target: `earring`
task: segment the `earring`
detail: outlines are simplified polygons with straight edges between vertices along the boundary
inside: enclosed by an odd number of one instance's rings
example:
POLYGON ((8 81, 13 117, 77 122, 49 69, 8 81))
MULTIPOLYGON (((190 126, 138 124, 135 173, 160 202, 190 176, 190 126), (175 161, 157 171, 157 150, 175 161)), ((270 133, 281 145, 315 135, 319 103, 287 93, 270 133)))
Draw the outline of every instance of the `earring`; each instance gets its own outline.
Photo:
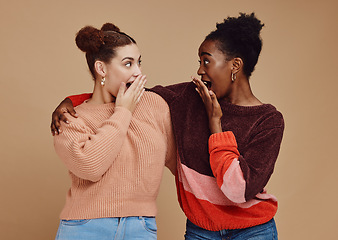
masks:
POLYGON ((101 83, 102 88, 105 84, 105 78, 102 78, 101 83))
POLYGON ((231 79, 233 83, 236 79, 236 74, 232 73, 231 75, 231 79))

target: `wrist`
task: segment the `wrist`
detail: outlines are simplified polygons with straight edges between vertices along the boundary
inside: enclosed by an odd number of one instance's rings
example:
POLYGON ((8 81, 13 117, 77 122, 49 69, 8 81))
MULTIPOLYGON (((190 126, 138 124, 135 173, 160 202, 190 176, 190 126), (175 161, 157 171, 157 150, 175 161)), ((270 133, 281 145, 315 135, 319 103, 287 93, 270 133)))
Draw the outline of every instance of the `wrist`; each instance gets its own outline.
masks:
POLYGON ((217 133, 218 133, 222 132, 221 121, 219 118, 217 119, 210 119, 209 122, 209 127, 212 134, 217 133))

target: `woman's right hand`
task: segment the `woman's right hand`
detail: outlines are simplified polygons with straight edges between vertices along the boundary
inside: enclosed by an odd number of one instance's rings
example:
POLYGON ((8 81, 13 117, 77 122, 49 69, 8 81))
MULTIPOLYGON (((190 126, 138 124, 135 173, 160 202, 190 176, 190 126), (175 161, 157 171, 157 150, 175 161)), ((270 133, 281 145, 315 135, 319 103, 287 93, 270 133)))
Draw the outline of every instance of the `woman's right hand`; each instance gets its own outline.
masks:
POLYGON ((116 102, 115 107, 119 106, 124 107, 131 111, 133 113, 135 109, 137 104, 139 101, 145 90, 144 88, 146 81, 146 76, 144 75, 138 75, 137 77, 133 76, 131 77, 135 79, 128 89, 126 89, 126 83, 122 82, 118 93, 116 98, 116 102))
POLYGON ((196 90, 200 96, 201 97, 206 109, 208 115, 209 123, 209 127, 212 134, 222 132, 221 122, 222 112, 220 105, 215 94, 212 90, 208 90, 208 89, 200 79, 193 77, 192 79, 193 81, 196 86, 196 90))
POLYGON ((52 114, 51 129, 53 136, 58 134, 61 133, 61 126, 60 122, 63 121, 68 124, 68 120, 64 114, 64 113, 68 112, 71 116, 76 117, 77 117, 77 115, 74 109, 72 101, 68 98, 66 98, 59 104, 52 114))

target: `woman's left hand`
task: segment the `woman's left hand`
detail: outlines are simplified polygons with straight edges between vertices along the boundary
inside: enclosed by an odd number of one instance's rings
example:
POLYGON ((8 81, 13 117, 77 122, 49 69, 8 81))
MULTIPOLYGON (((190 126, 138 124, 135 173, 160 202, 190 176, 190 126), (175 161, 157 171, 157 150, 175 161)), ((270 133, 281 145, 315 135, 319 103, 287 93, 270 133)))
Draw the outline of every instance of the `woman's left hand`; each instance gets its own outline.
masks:
POLYGON ((201 80, 194 77, 192 77, 192 80, 196 86, 196 90, 199 94, 205 106, 208 115, 209 123, 209 127, 212 134, 222 132, 221 122, 222 112, 220 105, 215 94, 212 90, 209 90, 201 80))

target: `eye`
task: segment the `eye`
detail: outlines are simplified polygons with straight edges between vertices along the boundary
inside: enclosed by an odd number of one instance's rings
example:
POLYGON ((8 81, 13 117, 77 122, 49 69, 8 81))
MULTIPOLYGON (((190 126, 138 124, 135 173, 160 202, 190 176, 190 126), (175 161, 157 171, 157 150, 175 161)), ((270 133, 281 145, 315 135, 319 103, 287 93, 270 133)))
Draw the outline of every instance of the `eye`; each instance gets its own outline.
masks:
POLYGON ((203 65, 206 65, 210 63, 211 62, 207 59, 205 59, 201 60, 198 61, 200 66, 202 63, 203 61, 203 65))
POLYGON ((132 63, 130 62, 126 62, 125 65, 127 67, 131 67, 132 63))
POLYGON ((139 60, 138 63, 139 67, 141 65, 142 61, 143 60, 139 60))

